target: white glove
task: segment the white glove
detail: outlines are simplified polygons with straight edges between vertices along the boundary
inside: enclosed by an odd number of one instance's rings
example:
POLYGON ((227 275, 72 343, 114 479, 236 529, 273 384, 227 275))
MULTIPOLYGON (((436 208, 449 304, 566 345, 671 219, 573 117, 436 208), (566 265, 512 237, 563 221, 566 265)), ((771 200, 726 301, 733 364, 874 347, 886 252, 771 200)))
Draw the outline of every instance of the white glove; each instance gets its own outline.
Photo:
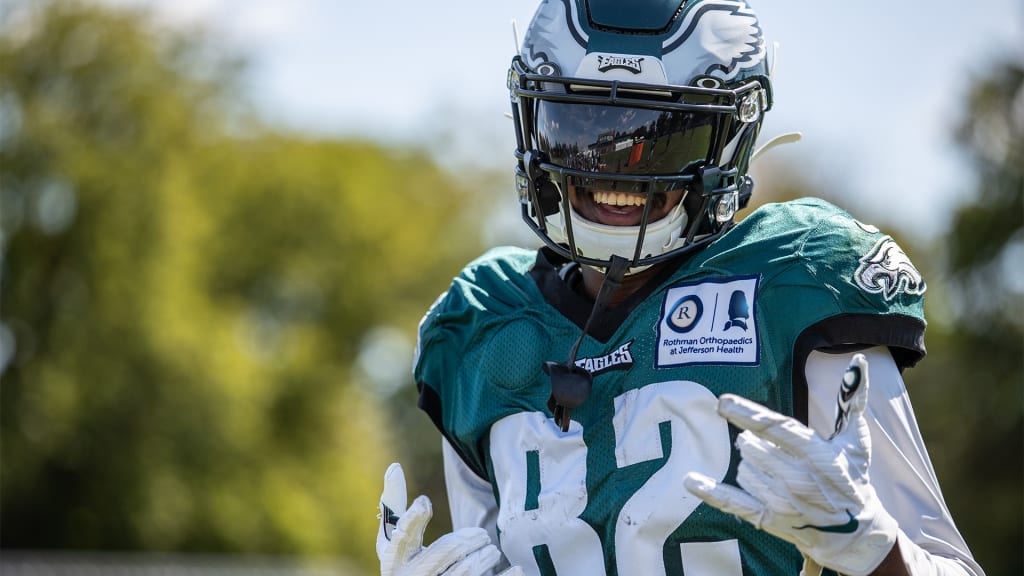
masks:
MULTIPOLYGON (((380 525, 377 537, 376 548, 381 565, 381 576, 481 576, 489 573, 501 558, 501 554, 491 542, 486 530, 474 527, 464 528, 440 537, 428 547, 424 548, 422 542, 424 531, 432 515, 432 506, 428 497, 421 495, 407 509, 407 492, 405 476, 400 464, 393 462, 386 471, 380 505, 380 525)), ((518 576, 522 573, 516 568, 504 572, 501 576, 518 576)))
POLYGON ((870 434, 864 415, 868 392, 868 365, 865 357, 859 353, 853 359, 844 375, 837 402, 836 432, 827 440, 796 420, 735 395, 724 395, 719 399, 718 413, 743 430, 736 442, 742 456, 737 479, 742 490, 697 473, 687 474, 685 487, 708 504, 748 521, 758 528, 796 545, 803 554, 818 564, 851 576, 866 576, 881 563, 897 541, 898 524, 883 507, 869 481, 868 470, 871 449, 870 434))

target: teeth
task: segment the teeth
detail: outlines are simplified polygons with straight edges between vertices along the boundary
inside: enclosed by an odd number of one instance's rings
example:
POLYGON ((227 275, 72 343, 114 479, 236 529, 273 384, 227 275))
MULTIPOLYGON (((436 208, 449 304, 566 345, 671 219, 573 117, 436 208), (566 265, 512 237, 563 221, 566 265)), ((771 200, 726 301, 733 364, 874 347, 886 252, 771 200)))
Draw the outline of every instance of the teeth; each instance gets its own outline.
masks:
POLYGON ((616 206, 642 206, 646 204, 646 198, 644 195, 610 192, 594 192, 593 195, 595 203, 616 206))

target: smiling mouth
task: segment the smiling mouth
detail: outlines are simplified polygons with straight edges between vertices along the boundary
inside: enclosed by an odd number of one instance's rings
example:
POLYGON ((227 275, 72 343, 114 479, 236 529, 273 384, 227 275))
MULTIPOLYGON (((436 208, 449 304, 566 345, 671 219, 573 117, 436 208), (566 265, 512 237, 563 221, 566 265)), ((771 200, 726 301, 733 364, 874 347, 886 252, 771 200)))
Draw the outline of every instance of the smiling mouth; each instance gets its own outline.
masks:
MULTIPOLYGON (((648 194, 637 193, 581 189, 580 197, 585 204, 589 204, 591 208, 580 212, 588 219, 601 224, 616 226, 637 226, 641 221, 648 202, 648 194)), ((666 202, 664 195, 658 194, 652 196, 651 214, 655 214, 666 202)))
MULTIPOLYGON (((648 194, 623 192, 593 191, 587 190, 586 193, 595 205, 608 208, 630 208, 643 207, 647 204, 648 198, 648 194)), ((653 201, 652 212, 656 212, 662 209, 665 205, 667 200, 664 194, 656 194, 652 196, 653 201)))
MULTIPOLYGON (((585 190, 585 194, 599 210, 620 214, 641 213, 648 202, 648 194, 639 193, 585 190)), ((664 208, 667 200, 664 194, 656 194, 651 196, 652 200, 651 213, 657 213, 664 208)))
POLYGON ((616 192, 595 191, 590 194, 595 204, 613 207, 632 207, 637 206, 641 207, 647 204, 647 196, 643 194, 616 192))

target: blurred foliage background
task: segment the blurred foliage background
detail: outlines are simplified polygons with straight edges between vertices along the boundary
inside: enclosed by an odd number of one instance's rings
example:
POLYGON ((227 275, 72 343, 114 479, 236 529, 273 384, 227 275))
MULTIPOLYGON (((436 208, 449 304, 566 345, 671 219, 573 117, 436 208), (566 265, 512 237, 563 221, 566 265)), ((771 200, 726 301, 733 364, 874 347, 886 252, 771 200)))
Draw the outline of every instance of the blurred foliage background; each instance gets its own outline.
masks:
MULTIPOLYGON (((289 133, 265 125, 246 104, 239 84, 246 64, 200 31, 162 29, 143 12, 76 2, 44 1, 15 18, 7 11, 0 32, 0 544, 4 550, 90 550, 272 555, 336 561, 342 570, 375 573, 374 536, 381 475, 389 461, 402 460, 411 475, 410 492, 430 494, 439 513, 430 536, 448 530, 437 433, 418 411, 410 373, 417 320, 463 265, 494 238, 484 238, 479 217, 495 213, 497 196, 511 196, 511 174, 440 167, 426 151, 289 133)), ((1024 62, 1007 60, 978 76, 954 137, 972 162, 976 185, 938 240, 901 237, 898 218, 877 206, 855 214, 896 235, 929 280, 929 357, 905 376, 948 503, 969 545, 990 575, 1023 573, 1024 359, 1024 62)), ((847 205, 841 183, 794 181, 794 169, 759 167, 756 203, 814 194, 847 205)))

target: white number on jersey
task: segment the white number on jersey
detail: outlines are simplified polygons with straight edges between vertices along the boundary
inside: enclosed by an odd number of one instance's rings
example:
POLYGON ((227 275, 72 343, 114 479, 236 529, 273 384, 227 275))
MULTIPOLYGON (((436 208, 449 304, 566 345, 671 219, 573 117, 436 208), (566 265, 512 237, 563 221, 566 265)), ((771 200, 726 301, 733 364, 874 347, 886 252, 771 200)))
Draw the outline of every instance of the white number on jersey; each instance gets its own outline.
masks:
POLYGON ((586 471, 586 448, 579 423, 572 421, 569 431, 563 434, 542 412, 512 414, 494 424, 491 431, 491 456, 501 498, 497 524, 501 532, 502 550, 512 564, 522 566, 527 573, 541 574, 533 553, 534 546, 546 545, 552 562, 562 573, 601 574, 605 573, 601 542, 591 527, 578 517, 587 506, 586 471), (536 503, 527 510, 526 502, 535 500, 528 492, 531 487, 529 458, 535 458, 539 482, 536 503))
MULTIPOLYGON (((697 507, 700 502, 682 487, 682 479, 688 471, 698 471, 715 478, 723 478, 729 466, 730 444, 727 423, 715 413, 717 398, 707 388, 693 382, 676 381, 651 384, 616 397, 613 423, 616 437, 615 455, 618 468, 663 458, 666 448, 661 442, 660 424, 668 422, 673 447, 665 464, 632 495, 620 511, 616 525, 615 554, 619 574, 666 574, 662 553, 666 540, 697 507)), ((587 504, 586 469, 587 449, 580 423, 573 421, 568 432, 563 434, 543 413, 516 413, 497 422, 491 429, 491 455, 501 499, 498 520, 503 552, 512 564, 521 566, 527 574, 541 574, 533 549, 545 544, 556 573, 605 574, 601 541, 591 526, 579 518, 587 504)), ((738 542, 733 541, 689 543, 681 545, 682 564, 687 574, 740 575, 741 571, 738 542)))

